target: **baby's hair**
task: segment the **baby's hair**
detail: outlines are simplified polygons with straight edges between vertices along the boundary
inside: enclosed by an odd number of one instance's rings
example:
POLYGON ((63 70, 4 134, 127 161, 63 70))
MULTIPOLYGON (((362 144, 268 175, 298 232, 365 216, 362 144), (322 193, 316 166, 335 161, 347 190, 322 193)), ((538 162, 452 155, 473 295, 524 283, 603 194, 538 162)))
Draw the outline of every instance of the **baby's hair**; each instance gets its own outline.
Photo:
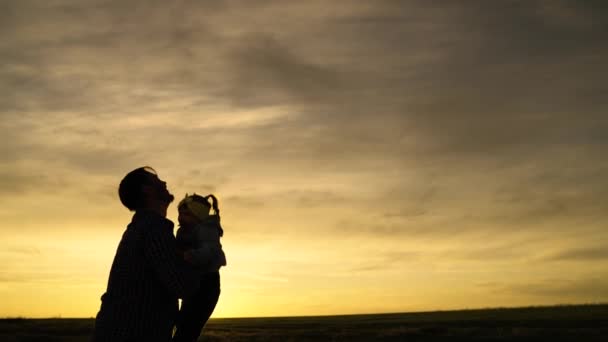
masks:
POLYGON ((207 200, 211 199, 212 201, 212 207, 214 211, 215 214, 219 216, 220 213, 218 205, 218 201, 216 197, 212 194, 208 195, 209 196, 204 197, 206 202, 209 203, 209 201, 207 200))
POLYGON ((203 204, 206 206, 211 207, 206 197, 201 196, 195 193, 194 193, 191 195, 186 194, 186 197, 192 199, 192 201, 202 204, 203 204))

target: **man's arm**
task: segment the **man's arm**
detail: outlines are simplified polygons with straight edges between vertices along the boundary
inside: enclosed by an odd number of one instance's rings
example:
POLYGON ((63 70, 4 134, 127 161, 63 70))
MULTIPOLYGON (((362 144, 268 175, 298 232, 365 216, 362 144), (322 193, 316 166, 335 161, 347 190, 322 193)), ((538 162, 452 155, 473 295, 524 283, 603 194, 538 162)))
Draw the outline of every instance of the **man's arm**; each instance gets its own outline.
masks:
POLYGON ((175 238, 170 230, 163 227, 155 226, 149 226, 145 234, 145 255, 157 277, 168 290, 180 298, 193 294, 198 288, 199 284, 196 273, 192 269, 187 266, 185 262, 178 257, 176 250, 175 238))

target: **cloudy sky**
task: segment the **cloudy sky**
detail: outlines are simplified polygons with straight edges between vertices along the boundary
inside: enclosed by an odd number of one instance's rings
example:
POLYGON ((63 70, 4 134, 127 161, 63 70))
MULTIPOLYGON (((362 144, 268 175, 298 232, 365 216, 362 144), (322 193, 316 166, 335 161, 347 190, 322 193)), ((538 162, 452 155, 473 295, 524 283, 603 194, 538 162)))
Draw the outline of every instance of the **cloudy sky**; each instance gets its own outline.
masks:
MULTIPOLYGON (((222 294, 214 317, 344 314, 570 303, 608 302, 608 122, 608 6, 602 1, 529 0, 515 1, 278 1, 11 1, 0 2, 0 316, 52 317, 93 317, 97 312, 118 241, 131 215, 117 199, 117 185, 127 172, 142 165, 153 166, 179 200, 186 192, 215 193, 220 199, 228 265, 222 272, 222 294)), ((176 207, 169 207, 169 218, 176 220, 176 207)))

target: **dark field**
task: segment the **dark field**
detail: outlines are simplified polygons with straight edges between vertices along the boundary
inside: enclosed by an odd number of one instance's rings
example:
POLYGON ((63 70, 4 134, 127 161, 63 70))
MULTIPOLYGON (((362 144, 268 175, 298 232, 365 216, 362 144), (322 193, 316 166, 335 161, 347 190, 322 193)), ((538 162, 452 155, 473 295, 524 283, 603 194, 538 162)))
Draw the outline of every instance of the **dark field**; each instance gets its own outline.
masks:
MULTIPOLYGON (((577 305, 572 306, 537 307, 508 309, 493 309, 391 314, 273 318, 245 318, 211 319, 199 341, 582 341, 608 341, 608 305, 577 305)), ((5 342, 21 341, 25 342, 44 341, 55 342, 62 341, 87 341, 95 322, 91 319, 32 319, 15 318, 0 320, 0 341, 5 342)))

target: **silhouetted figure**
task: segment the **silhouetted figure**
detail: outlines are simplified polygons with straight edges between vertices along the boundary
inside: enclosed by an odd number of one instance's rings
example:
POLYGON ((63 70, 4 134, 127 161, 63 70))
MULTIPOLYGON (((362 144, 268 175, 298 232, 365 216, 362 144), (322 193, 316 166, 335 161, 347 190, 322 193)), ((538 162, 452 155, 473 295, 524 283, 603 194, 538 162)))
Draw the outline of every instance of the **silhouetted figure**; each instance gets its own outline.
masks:
POLYGON ((185 297, 182 301, 182 305, 178 317, 173 342, 193 342, 197 340, 211 315, 218 301, 220 293, 220 281, 219 268, 226 265, 226 259, 219 240, 223 235, 223 230, 220 224, 220 217, 217 199, 212 195, 204 197, 194 194, 184 198, 178 206, 179 215, 178 219, 180 226, 176 235, 178 248, 184 259, 192 265, 200 275, 200 290, 191 297, 185 297), (213 205, 209 204, 209 199, 213 201, 213 205), (214 214, 210 215, 213 207, 214 214))
POLYGON ((143 167, 132 171, 124 177, 119 186, 119 197, 124 206, 135 213, 120 242, 111 269, 106 292, 101 297, 101 308, 96 317, 93 341, 97 342, 154 341, 165 342, 170 341, 178 310, 178 299, 195 293, 198 288, 197 275, 176 253, 176 242, 173 233, 174 224, 166 218, 167 206, 175 199, 168 190, 164 181, 160 180, 152 168, 143 167))

